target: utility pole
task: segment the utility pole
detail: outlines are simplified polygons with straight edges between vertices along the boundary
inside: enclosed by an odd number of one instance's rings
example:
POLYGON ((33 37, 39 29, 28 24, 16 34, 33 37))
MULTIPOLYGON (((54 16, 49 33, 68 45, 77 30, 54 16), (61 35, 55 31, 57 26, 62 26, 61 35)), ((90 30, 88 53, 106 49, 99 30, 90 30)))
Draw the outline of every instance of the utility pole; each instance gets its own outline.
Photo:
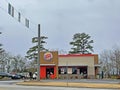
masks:
POLYGON ((40 81, 40 44, 41 46, 40 42, 41 44, 40 33, 40 24, 38 24, 38 56, 37 65, 38 63, 37 72, 37 80, 40 81))
POLYGON ((68 60, 66 63, 66 69, 67 81, 67 88, 68 86, 68 78, 69 80, 68 71, 68 60))

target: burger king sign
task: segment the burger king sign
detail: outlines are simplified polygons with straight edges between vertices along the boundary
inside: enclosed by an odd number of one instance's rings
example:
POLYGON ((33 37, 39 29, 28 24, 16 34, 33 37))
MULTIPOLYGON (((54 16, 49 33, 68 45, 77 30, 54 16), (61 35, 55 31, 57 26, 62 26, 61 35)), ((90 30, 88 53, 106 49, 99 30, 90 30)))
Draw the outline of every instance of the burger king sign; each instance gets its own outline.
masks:
POLYGON ((53 56, 51 52, 46 52, 44 55, 44 60, 49 61, 53 58, 53 56))

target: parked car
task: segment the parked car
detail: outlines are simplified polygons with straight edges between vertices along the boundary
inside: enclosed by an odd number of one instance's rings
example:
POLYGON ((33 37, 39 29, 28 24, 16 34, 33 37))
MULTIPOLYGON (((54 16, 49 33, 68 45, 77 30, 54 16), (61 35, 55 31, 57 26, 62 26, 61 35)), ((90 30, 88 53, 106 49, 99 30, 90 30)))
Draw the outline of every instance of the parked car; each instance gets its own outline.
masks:
POLYGON ((26 77, 24 75, 17 73, 18 74, 13 74, 11 78, 12 79, 24 79, 26 77))
POLYGON ((21 76, 17 74, 13 74, 11 78, 12 79, 21 79, 21 76))
POLYGON ((0 76, 3 77, 11 77, 12 75, 8 73, 4 72, 0 72, 0 76))
POLYGON ((27 78, 24 76, 26 75, 21 74, 16 74, 19 75, 21 79, 27 78))

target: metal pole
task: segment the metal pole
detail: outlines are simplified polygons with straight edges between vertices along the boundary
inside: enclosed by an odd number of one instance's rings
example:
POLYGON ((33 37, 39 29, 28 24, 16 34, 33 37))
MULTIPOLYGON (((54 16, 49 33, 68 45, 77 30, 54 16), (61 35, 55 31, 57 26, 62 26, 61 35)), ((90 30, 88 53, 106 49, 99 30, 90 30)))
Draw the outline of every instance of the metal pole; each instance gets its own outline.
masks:
POLYGON ((40 41, 41 43, 40 34, 40 24, 38 24, 38 57, 37 64, 38 64, 37 71, 37 80, 40 81, 40 41))
POLYGON ((66 63, 66 68, 67 72, 66 70, 67 80, 67 88, 68 86, 68 77, 69 79, 68 74, 68 60, 66 63))

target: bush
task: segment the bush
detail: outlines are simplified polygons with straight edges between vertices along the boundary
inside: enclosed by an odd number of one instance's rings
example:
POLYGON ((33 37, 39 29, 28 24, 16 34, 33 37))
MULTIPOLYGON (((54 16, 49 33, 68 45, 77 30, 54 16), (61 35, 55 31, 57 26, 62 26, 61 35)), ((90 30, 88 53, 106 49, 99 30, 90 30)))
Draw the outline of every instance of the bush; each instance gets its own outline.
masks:
POLYGON ((111 79, 120 79, 120 75, 113 75, 112 74, 111 79))
POLYGON ((78 76, 75 76, 75 79, 78 79, 78 76))
POLYGON ((0 76, 0 79, 3 79, 5 77, 0 76))
POLYGON ((117 79, 120 79, 120 75, 119 76, 118 74, 117 79))

